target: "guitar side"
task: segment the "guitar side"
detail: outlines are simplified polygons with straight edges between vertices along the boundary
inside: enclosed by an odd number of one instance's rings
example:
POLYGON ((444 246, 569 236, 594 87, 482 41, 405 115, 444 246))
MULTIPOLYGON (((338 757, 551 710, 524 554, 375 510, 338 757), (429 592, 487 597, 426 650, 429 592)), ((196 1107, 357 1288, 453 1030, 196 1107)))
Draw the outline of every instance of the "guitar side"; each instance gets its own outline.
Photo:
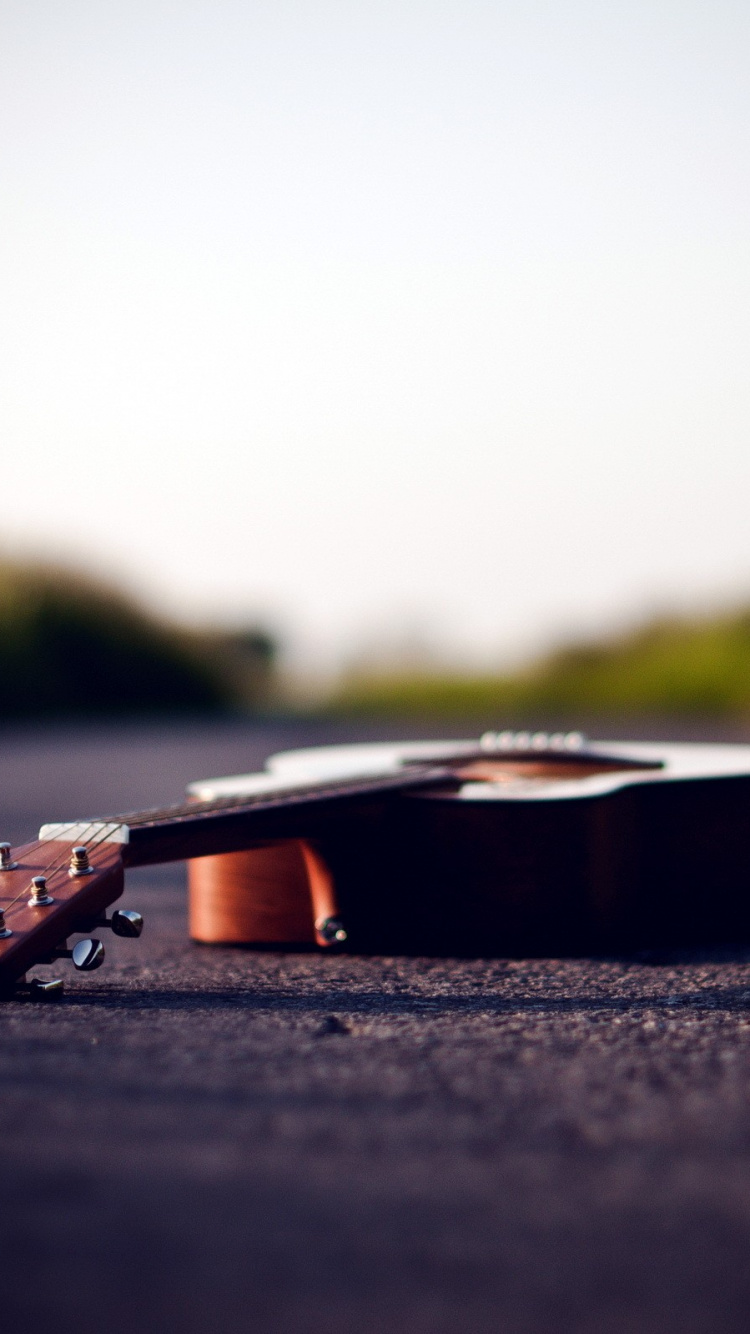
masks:
MULTIPOLYGON (((549 782, 541 771, 536 782, 512 772, 503 786, 471 780, 455 791, 400 793, 379 809, 362 807, 320 834, 316 848, 330 871, 351 947, 367 952, 483 955, 569 953, 732 941, 750 939, 750 747, 597 743, 595 751, 623 757, 624 766, 602 764, 581 776, 581 765, 549 782)), ((230 865, 222 856, 190 863, 191 931, 196 939, 253 944, 292 944, 311 940, 311 916, 298 857, 290 874, 289 847, 273 851, 238 854, 230 865), (273 935, 263 906, 271 904, 275 914, 273 935), (221 920, 212 911, 216 904, 224 905, 221 920)), ((270 761, 271 772, 309 779, 316 773, 372 767, 374 758, 390 769, 417 760, 445 758, 446 744, 398 745, 298 752, 270 761)), ((537 754, 526 755, 525 774, 540 768, 537 754)), ((464 769, 471 743, 455 744, 464 769)), ((213 791, 211 781, 194 786, 203 793, 213 791)))

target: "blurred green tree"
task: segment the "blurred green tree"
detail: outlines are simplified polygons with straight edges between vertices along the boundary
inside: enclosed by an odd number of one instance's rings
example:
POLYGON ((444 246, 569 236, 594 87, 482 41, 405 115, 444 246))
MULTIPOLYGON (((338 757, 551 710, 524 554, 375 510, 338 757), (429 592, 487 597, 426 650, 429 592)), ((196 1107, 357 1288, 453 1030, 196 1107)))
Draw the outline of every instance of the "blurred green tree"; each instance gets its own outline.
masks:
POLYGON ((410 716, 503 719, 516 723, 575 716, 647 714, 665 716, 741 717, 750 715, 750 612, 744 607, 732 613, 692 618, 662 617, 632 631, 603 640, 573 644, 561 648, 514 673, 477 675, 439 672, 369 673, 360 669, 342 682, 329 703, 333 713, 378 716, 410 716))
POLYGON ((258 707, 267 689, 276 647, 265 631, 252 629, 239 635, 190 631, 163 623, 118 590, 82 574, 51 566, 5 562, 0 563, 0 714, 3 718, 61 715, 188 712, 258 707), (239 669, 239 658, 246 664, 244 673, 239 669))

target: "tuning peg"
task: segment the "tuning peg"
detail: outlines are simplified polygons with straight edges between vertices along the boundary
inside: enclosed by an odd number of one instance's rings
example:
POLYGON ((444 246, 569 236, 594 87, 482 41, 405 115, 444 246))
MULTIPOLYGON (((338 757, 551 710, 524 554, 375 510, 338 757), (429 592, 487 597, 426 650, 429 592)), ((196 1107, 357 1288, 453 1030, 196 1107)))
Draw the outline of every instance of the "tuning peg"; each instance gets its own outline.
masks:
POLYGON ((143 916, 138 911, 118 909, 113 912, 111 918, 103 920, 100 925, 109 927, 115 935, 122 937, 137 938, 141 935, 144 924, 143 916))
POLYGON ((12 859, 11 844, 7 842, 0 842, 0 871, 11 871, 17 869, 18 863, 12 859))
POLYGON ((76 878, 94 873, 90 864, 88 850, 85 845, 77 845, 72 848, 69 866, 69 874, 71 878, 76 878))
POLYGON ((59 999, 64 993, 64 984, 60 978, 27 978, 23 975, 7 990, 3 989, 0 993, 4 999, 12 999, 22 1001, 47 1001, 59 999))
POLYGON ((98 928, 104 928, 111 929, 116 936, 131 938, 137 938, 142 934, 144 923, 142 915, 136 911, 119 909, 113 912, 111 917, 107 917, 106 913, 96 918, 83 919, 78 922, 76 929, 82 931, 89 931, 98 928))
POLYGON ((88 918, 78 923, 76 929, 78 931, 93 931, 96 927, 104 926, 115 935, 127 935, 131 940, 137 938, 143 930, 143 920, 139 912, 133 912, 132 908, 115 908, 110 919, 105 912, 96 918, 88 918))
POLYGON ((98 968, 103 963, 105 956, 105 949, 101 942, 93 937, 78 941, 70 953, 74 967, 80 971, 92 971, 98 968))
POLYGON ((39 875, 32 878, 30 895, 28 900, 29 906, 36 907, 42 907, 51 905, 54 901, 52 897, 47 893, 47 877, 39 875))
POLYGON ((28 984, 28 993, 31 999, 41 999, 45 1000, 49 999, 56 998, 63 994, 64 986, 62 979, 57 978, 45 979, 33 978, 28 984))
POLYGON ((51 957, 54 959, 67 958, 71 959, 75 968, 80 971, 92 971, 98 968, 103 963, 105 956, 105 949, 101 942, 94 938, 87 938, 77 942, 72 950, 64 947, 55 950, 51 957))

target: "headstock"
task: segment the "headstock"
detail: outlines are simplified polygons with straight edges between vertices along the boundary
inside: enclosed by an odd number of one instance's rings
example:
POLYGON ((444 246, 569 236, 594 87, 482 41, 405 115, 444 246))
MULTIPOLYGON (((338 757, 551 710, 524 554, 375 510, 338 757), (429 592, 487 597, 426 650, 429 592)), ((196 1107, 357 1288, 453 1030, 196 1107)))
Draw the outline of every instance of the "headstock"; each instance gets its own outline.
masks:
POLYGON ((107 826, 92 826, 84 843, 83 838, 74 846, 68 841, 42 840, 13 849, 7 844, 0 844, 0 995, 51 995, 63 990, 60 979, 26 981, 25 973, 34 966, 68 958, 79 971, 93 971, 104 959, 104 947, 98 939, 80 940, 70 949, 67 937, 105 926, 116 934, 133 937, 141 934, 142 920, 138 913, 118 910, 108 919, 105 910, 122 894, 124 878, 121 844, 112 838, 107 826))

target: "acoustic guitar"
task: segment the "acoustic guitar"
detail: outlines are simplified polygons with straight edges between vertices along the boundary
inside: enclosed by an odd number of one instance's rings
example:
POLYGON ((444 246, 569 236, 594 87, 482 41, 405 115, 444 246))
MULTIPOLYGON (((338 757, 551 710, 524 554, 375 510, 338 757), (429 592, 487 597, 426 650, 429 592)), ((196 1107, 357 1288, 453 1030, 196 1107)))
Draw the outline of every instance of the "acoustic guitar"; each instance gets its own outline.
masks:
POLYGON ((195 799, 235 798, 262 782, 345 782, 376 773, 395 779, 432 765, 434 778, 338 812, 312 842, 298 841, 194 861, 188 867, 191 934, 195 940, 214 943, 287 945, 313 942, 325 913, 345 924, 347 947, 377 953, 485 955, 571 953, 750 940, 750 746, 587 742, 580 734, 487 733, 480 741, 385 744, 303 750, 271 757, 266 775, 203 781, 188 789, 195 799))
POLYGON ((135 911, 106 911, 122 895, 125 867, 188 860, 191 935, 206 943, 475 955, 591 951, 749 939, 750 935, 750 746, 586 742, 579 734, 503 733, 488 733, 479 741, 321 748, 272 756, 265 773, 193 783, 183 804, 121 816, 44 825, 37 841, 16 849, 0 843, 0 992, 41 997, 60 993, 60 979, 28 978, 29 969, 67 957, 83 972, 102 964, 105 946, 87 933, 101 926, 125 936, 140 936, 143 921, 135 911))

